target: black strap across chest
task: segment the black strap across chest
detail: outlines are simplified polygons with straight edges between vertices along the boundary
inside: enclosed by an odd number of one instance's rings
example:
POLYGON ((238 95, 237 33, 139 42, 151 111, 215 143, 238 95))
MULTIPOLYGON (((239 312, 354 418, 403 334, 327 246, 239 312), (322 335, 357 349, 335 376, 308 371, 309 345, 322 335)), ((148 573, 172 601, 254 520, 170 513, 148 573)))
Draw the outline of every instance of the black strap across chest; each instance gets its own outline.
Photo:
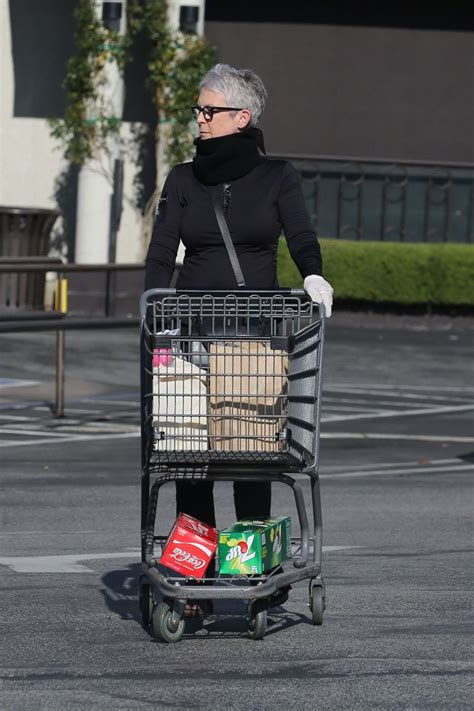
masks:
POLYGON ((236 252, 228 227, 223 211, 221 202, 223 193, 223 185, 216 185, 211 189, 212 201, 214 210, 221 234, 233 269, 237 284, 239 288, 245 288, 246 284, 238 258, 236 252))

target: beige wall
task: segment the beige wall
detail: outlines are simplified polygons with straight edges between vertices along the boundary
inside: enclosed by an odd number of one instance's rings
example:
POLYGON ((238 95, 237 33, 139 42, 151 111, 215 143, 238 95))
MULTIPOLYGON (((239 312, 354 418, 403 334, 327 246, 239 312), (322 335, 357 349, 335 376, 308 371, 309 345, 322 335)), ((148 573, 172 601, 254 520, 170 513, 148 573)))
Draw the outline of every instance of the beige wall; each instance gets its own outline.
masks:
MULTIPOLYGON (((439 161, 474 161, 474 144, 472 132, 473 70, 472 33, 446 31, 302 24, 206 22, 206 37, 217 45, 221 60, 239 66, 251 66, 261 73, 269 91, 269 104, 263 122, 268 150, 274 153, 344 155, 439 161)), ((56 181, 67 166, 49 133, 46 116, 63 113, 65 94, 60 88, 65 63, 72 50, 73 0, 42 0, 41 7, 26 0, 0 0, 0 204, 45 207, 56 206, 56 181), (16 7, 15 44, 13 48, 10 24, 11 8, 16 7), (41 12, 47 5, 49 14, 43 18, 44 27, 36 32, 41 12), (32 27, 28 13, 34 8, 36 13, 32 27)), ((118 261, 135 261, 141 257, 140 218, 133 182, 138 169, 149 161, 144 198, 149 197, 154 178, 150 169, 153 147, 149 145, 144 155, 129 154, 125 167, 125 190, 124 209, 117 246, 118 261)), ((145 69, 136 65, 128 78, 125 116, 139 125, 152 120, 145 88, 145 69)), ((65 229, 74 229, 72 205, 65 229)), ((131 123, 124 123, 124 136, 130 131, 131 123)), ((62 226, 58 223, 55 231, 61 232, 62 226)))
POLYGON ((54 144, 50 138, 47 124, 45 120, 30 118, 14 118, 13 113, 14 89, 10 26, 7 0, 0 0, 0 120, 0 203, 4 205, 13 205, 50 208, 55 206, 54 191, 55 178, 64 166, 60 152, 54 152, 54 144))
MULTIPOLYGON (((51 208, 57 207, 55 182, 67 165, 57 143, 50 136, 47 120, 43 118, 18 117, 14 115, 14 100, 15 90, 9 8, 8 0, 0 0, 0 186, 0 205, 51 208)), ((125 166, 124 205, 120 230, 117 239, 117 261, 126 262, 139 261, 143 255, 140 241, 141 214, 134 205, 133 194, 133 181, 137 164, 137 155, 130 155, 125 166)), ((55 225, 55 233, 62 232, 63 225, 60 219, 55 225)), ((129 135, 130 125, 124 125, 124 136, 129 135)))

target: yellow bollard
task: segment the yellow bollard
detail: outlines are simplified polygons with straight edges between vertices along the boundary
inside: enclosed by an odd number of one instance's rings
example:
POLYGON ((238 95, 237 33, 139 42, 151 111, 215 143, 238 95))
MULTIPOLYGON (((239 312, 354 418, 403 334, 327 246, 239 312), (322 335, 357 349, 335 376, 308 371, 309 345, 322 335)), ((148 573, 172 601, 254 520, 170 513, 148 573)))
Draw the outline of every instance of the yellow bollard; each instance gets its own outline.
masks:
POLYGON ((55 283, 54 298, 54 310, 64 314, 67 313, 68 305, 68 283, 66 278, 58 278, 55 283))
MULTIPOLYGON (((56 391, 55 414, 58 417, 64 417, 64 364, 65 342, 65 332, 62 330, 58 330, 56 340, 56 391)), ((68 306, 68 286, 67 279, 61 277, 56 280, 54 296, 54 310, 59 313, 66 314, 68 306)))

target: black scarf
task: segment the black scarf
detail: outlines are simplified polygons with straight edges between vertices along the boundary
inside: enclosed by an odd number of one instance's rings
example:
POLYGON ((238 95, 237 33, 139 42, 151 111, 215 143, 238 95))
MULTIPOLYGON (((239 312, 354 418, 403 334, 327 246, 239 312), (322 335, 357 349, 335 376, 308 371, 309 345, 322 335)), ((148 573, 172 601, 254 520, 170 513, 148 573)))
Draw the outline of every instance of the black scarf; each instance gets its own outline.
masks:
POLYGON ((193 161, 193 172, 198 181, 206 185, 214 185, 235 180, 249 173, 260 161, 259 147, 265 153, 263 134, 260 129, 252 127, 240 132, 214 138, 204 139, 199 138, 195 139, 196 155, 193 161))

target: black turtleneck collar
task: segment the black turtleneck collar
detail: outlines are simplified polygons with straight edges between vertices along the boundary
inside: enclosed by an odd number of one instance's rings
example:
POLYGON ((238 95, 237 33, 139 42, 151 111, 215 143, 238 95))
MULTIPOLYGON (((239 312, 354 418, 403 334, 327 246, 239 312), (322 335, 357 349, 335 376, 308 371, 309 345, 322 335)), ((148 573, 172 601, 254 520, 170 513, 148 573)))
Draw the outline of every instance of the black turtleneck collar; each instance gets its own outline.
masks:
POLYGON ((193 172, 198 181, 206 185, 215 185, 220 183, 231 182, 249 173, 260 161, 259 149, 265 154, 263 134, 259 128, 251 127, 243 131, 215 138, 203 139, 199 138, 195 139, 196 155, 193 161, 193 172))

